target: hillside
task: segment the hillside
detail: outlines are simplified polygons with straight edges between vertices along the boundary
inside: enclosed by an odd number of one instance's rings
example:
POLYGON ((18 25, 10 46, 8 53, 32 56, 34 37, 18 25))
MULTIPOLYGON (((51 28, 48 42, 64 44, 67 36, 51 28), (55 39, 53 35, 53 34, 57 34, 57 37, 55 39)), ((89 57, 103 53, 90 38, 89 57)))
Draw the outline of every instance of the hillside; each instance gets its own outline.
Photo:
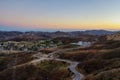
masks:
POLYGON ((86 48, 78 48, 80 49, 66 51, 59 53, 59 58, 67 59, 75 61, 78 61, 79 62, 78 69, 81 72, 85 75, 87 76, 83 79, 86 80, 120 80, 120 73, 119 75, 120 71, 120 41, 105 41, 103 42, 98 42, 91 46, 86 48))
POLYGON ((107 40, 120 40, 120 32, 117 32, 117 33, 110 35, 107 36, 107 40))
POLYGON ((0 35, 8 36, 7 40, 1 39, 4 40, 0 42, 0 79, 5 80, 57 80, 76 80, 74 79, 83 80, 120 80, 120 39, 119 41, 120 34, 116 33, 112 34, 108 32, 108 36, 106 32, 100 34, 104 34, 100 36, 99 31, 94 31, 91 33, 92 31, 83 31, 87 33, 86 34, 82 32, 64 32, 59 31, 55 32, 6 32, 2 32, 2 34, 0 35), (90 43, 89 46, 83 46, 81 43, 80 45, 74 44, 79 42, 84 43, 90 43), (105 39, 109 36, 112 39, 105 39), (12 41, 7 41, 10 40, 12 41))

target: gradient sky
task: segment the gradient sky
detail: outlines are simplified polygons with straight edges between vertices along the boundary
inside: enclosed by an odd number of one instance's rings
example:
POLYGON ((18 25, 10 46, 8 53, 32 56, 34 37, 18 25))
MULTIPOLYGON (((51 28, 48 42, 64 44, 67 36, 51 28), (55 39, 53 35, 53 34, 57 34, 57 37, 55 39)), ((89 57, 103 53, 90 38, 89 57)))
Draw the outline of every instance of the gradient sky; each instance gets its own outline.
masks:
POLYGON ((18 30, 22 31, 23 30, 40 30, 47 29, 45 30, 54 29, 69 29, 74 30, 95 29, 99 29, 116 30, 120 30, 120 0, 0 0, 0 30, 18 30))

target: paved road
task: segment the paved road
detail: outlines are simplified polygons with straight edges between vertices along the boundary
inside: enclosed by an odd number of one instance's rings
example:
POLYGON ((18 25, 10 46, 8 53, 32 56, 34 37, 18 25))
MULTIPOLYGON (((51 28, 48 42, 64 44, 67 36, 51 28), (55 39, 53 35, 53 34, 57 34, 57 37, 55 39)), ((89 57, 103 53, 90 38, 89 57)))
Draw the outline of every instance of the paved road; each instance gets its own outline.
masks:
POLYGON ((69 65, 69 69, 72 70, 70 71, 74 73, 75 77, 74 76, 73 80, 82 80, 82 79, 84 76, 75 69, 78 64, 78 62, 72 62, 70 66, 69 65))
POLYGON ((75 76, 73 79, 74 80, 82 80, 82 79, 84 76, 76 70, 76 66, 78 65, 78 62, 70 61, 71 60, 59 59, 53 59, 57 61, 62 61, 68 63, 70 63, 70 66, 68 67, 70 70, 75 76))

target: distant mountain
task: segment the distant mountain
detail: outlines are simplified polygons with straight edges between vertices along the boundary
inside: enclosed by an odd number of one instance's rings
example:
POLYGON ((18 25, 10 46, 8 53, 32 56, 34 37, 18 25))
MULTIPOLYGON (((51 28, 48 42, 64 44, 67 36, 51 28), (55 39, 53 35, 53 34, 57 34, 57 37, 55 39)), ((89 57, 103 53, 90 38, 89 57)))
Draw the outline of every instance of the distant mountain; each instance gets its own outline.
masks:
POLYGON ((103 35, 107 35, 115 33, 116 32, 111 31, 101 30, 88 30, 84 31, 84 34, 95 35, 100 35, 98 36, 103 35))
POLYGON ((11 39, 23 34, 22 32, 14 31, 0 31, 0 40, 4 40, 11 39))
POLYGON ((53 32, 45 32, 35 31, 37 32, 33 31, 27 32, 11 31, 0 31, 0 41, 9 40, 35 40, 42 39, 51 38, 64 37, 68 37, 75 38, 84 39, 84 40, 88 39, 88 38, 92 40, 92 38, 94 38, 98 36, 105 35, 110 35, 114 33, 115 33, 115 32, 103 30, 88 30, 84 31, 80 31, 68 32, 59 31, 53 32))

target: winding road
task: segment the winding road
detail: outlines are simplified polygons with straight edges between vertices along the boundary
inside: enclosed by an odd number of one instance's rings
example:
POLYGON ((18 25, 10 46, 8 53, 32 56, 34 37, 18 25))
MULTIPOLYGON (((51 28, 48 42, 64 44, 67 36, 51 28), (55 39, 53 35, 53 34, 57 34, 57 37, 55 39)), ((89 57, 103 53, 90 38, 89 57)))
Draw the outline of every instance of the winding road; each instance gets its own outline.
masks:
MULTIPOLYGON (((54 57, 54 60, 59 61, 65 62, 70 64, 70 66, 68 66, 69 70, 74 74, 74 76, 73 80, 82 80, 84 76, 84 75, 80 73, 76 70, 76 66, 78 65, 78 62, 70 61, 71 60, 60 59, 56 58, 56 60, 54 57)), ((41 61, 44 60, 53 60, 53 58, 39 58, 41 59, 37 59, 30 62, 29 64, 36 64, 36 63, 41 61)))
MULTIPOLYGON (((76 69, 76 68, 79 63, 79 62, 72 61, 63 59, 53 58, 53 55, 61 51, 61 50, 56 50, 58 51, 55 51, 51 53, 49 53, 48 58, 51 58, 57 61, 60 61, 65 62, 70 64, 70 66, 68 67, 72 73, 73 73, 75 77, 74 76, 73 80, 82 80, 84 76, 83 74, 79 73, 76 69)), ((72 50, 70 49, 65 49, 68 50, 72 50)), ((74 47, 73 49, 75 49, 74 47)), ((66 50, 64 50, 64 51, 65 51, 66 50)), ((62 50, 62 51, 63 51, 63 50, 62 50)))
MULTIPOLYGON (((79 73, 76 69, 76 68, 79 63, 79 62, 72 61, 63 59, 55 58, 54 59, 53 55, 60 51, 59 49, 59 51, 55 51, 51 53, 48 53, 50 54, 46 57, 41 57, 40 59, 40 57, 37 59, 31 61, 27 63, 22 64, 12 67, 15 68, 20 67, 26 65, 35 64, 35 65, 39 62, 43 60, 53 60, 65 62, 70 64, 70 66, 68 66, 69 70, 74 74, 74 76, 73 80, 82 80, 84 76, 83 74, 79 73)), ((36 54, 33 55, 34 57, 38 55, 36 54)))
POLYGON ((68 63, 70 63, 70 66, 68 67, 70 70, 75 76, 73 79, 74 80, 82 80, 84 76, 76 70, 76 66, 78 65, 78 62, 74 62, 69 60, 61 59, 55 59, 53 60, 65 62, 68 63))

